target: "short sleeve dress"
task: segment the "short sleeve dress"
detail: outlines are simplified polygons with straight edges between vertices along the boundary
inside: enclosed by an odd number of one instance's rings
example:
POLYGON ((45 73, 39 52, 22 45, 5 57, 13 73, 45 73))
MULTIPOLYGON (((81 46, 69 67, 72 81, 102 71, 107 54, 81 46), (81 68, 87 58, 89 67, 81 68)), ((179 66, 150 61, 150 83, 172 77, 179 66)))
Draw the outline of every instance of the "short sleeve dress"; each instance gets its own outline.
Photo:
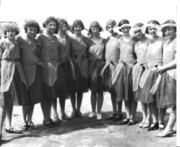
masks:
POLYGON ((38 56, 39 55, 39 51, 37 47, 37 43, 35 39, 30 39, 26 37, 28 36, 21 38, 23 37, 18 36, 17 40, 19 44, 21 51, 21 62, 22 68, 24 72, 28 88, 28 94, 30 101, 31 104, 35 104, 41 102, 42 98, 43 98, 43 94, 42 90, 43 86, 42 72, 42 68, 40 64, 40 60, 38 56))
POLYGON ((0 106, 3 107, 17 105, 29 105, 30 103, 27 93, 27 86, 24 74, 22 68, 20 61, 19 63, 20 57, 20 49, 18 44, 16 41, 12 42, 10 41, 6 38, 0 42, 0 49, 1 69, 1 80, 0 85, 1 83, 0 92, 1 92, 0 97, 0 106))
POLYGON ((134 42, 131 38, 127 40, 124 40, 124 36, 120 37, 117 43, 117 48, 120 52, 119 57, 119 61, 113 74, 112 81, 114 85, 117 96, 116 99, 118 101, 123 101, 121 100, 129 101, 130 99, 134 99, 133 91, 132 72, 133 66, 134 66, 136 61, 135 59, 134 42))
POLYGON ((59 62, 59 44, 56 36, 55 35, 50 39, 47 35, 43 34, 42 34, 38 36, 37 40, 37 44, 40 49, 40 54, 39 56, 42 63, 42 67, 43 83, 43 91, 45 99, 53 99, 57 98, 56 90, 57 92, 59 88, 58 89, 59 84, 57 78, 58 78, 57 74, 59 62))
POLYGON ((88 77, 89 79, 88 70, 88 55, 89 43, 89 39, 87 37, 83 36, 82 36, 81 40, 79 40, 73 36, 71 42, 71 57, 73 61, 73 63, 75 67, 76 80, 74 80, 75 86, 74 84, 75 90, 75 92, 80 93, 87 92, 88 90, 88 77))
POLYGON ((140 101, 144 103, 150 103, 155 102, 155 95, 151 94, 150 91, 153 86, 155 83, 157 79, 158 75, 157 71, 153 70, 156 66, 161 65, 162 65, 163 47, 163 38, 159 38, 155 40, 149 40, 148 51, 147 49, 146 64, 145 71, 143 73, 141 77, 140 83, 139 85, 141 89, 139 100, 140 101))
MULTIPOLYGON (((157 107, 160 108, 165 108, 172 107, 176 105, 176 68, 172 68, 174 69, 170 69, 162 73, 161 80, 156 93, 157 107)), ((169 63, 174 60, 175 60, 176 56, 176 35, 173 36, 173 37, 165 41, 163 45, 163 65, 165 65, 169 63)))
POLYGON ((89 50, 89 67, 90 83, 90 90, 94 92, 102 92, 103 90, 103 85, 101 75, 102 70, 104 65, 105 59, 104 60, 105 43, 105 39, 101 38, 101 41, 94 41, 92 37, 90 38, 91 44, 89 50))

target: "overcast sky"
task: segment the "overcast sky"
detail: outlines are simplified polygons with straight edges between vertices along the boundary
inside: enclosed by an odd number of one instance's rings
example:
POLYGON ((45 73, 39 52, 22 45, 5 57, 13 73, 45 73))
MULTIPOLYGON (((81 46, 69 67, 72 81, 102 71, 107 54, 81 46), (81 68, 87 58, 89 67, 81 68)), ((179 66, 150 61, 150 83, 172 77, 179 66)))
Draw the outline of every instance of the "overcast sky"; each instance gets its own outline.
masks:
POLYGON ((84 23, 86 28, 88 28, 91 21, 98 20, 104 28, 108 19, 114 19, 118 22, 124 18, 129 19, 132 25, 137 22, 141 22, 145 23, 152 19, 157 19, 160 23, 167 19, 172 19, 176 20, 176 13, 177 5, 176 0, 1 0, 0 13, 0 21, 7 20, 17 21, 19 23, 23 23, 25 19, 36 19, 41 24, 45 18, 49 16, 53 16, 67 19, 70 24, 76 19, 81 19, 84 23))

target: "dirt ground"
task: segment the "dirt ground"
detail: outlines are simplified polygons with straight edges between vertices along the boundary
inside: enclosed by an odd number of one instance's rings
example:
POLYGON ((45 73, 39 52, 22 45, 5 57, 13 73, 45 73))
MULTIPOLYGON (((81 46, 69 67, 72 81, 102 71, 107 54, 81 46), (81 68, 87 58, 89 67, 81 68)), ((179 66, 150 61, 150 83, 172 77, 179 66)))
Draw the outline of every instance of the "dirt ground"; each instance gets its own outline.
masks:
MULTIPOLYGON (((137 119, 137 124, 133 126, 122 125, 118 125, 117 122, 109 121, 105 120, 106 117, 112 113, 112 109, 109 92, 104 94, 104 102, 102 110, 103 114, 103 121, 98 121, 95 119, 88 119, 88 115, 91 109, 90 102, 90 91, 84 95, 82 106, 82 113, 84 114, 84 118, 80 118, 62 122, 61 126, 56 127, 52 128, 48 128, 42 125, 42 112, 39 104, 35 105, 35 108, 33 117, 33 121, 37 126, 37 130, 29 130, 20 134, 9 134, 3 131, 3 140, 2 147, 34 147, 32 146, 39 147, 145 147, 143 146, 150 147, 174 147, 176 143, 176 136, 171 137, 167 138, 161 138, 155 137, 155 134, 159 133, 159 130, 150 132, 144 129, 139 129, 138 124, 141 120, 142 117, 140 111, 140 106, 138 103, 137 115, 136 113, 137 119)), ((19 128, 22 121, 22 114, 21 107, 14 107, 12 124, 15 128, 19 128)), ((69 98, 66 102, 66 113, 70 116, 72 110, 69 98)), ((167 124, 168 113, 165 119, 167 124)), ((122 111, 125 112, 124 105, 122 111)))

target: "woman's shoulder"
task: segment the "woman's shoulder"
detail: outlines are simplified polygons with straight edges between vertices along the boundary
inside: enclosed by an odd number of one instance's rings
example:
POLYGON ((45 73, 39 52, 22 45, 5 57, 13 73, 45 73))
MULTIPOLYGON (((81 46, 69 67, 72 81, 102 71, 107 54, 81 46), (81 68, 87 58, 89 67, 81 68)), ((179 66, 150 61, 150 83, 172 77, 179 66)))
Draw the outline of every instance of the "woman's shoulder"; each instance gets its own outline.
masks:
POLYGON ((19 35, 15 37, 15 41, 19 44, 21 45, 22 44, 26 42, 27 42, 27 36, 21 36, 19 35))
POLYGON ((107 38, 105 38, 101 36, 100 37, 102 40, 102 42, 106 42, 107 38))
POLYGON ((89 37, 83 35, 83 39, 86 43, 87 42, 89 41, 89 37))
POLYGON ((46 36, 43 34, 37 34, 35 38, 36 39, 42 39, 46 36))

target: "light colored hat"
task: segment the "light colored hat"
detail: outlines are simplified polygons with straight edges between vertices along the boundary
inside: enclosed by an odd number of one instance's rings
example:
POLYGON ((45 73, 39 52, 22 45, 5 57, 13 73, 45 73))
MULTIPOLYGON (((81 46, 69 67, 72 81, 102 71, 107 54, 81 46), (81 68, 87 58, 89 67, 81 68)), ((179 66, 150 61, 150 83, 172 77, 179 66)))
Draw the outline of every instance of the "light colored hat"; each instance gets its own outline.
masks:
POLYGON ((118 28, 121 33, 121 29, 124 27, 130 27, 131 28, 130 22, 126 19, 122 19, 118 24, 118 28))
POLYGON ((167 20, 161 24, 160 30, 161 30, 162 32, 163 28, 168 27, 175 27, 176 29, 176 22, 173 20, 167 20))
POLYGON ((144 33, 144 24, 142 23, 136 23, 132 28, 133 32, 140 30, 141 30, 142 33, 144 33))
POLYGON ((160 23, 156 20, 152 20, 148 21, 148 22, 145 27, 145 33, 148 34, 149 34, 148 29, 149 27, 156 28, 158 31, 160 28, 160 23))

